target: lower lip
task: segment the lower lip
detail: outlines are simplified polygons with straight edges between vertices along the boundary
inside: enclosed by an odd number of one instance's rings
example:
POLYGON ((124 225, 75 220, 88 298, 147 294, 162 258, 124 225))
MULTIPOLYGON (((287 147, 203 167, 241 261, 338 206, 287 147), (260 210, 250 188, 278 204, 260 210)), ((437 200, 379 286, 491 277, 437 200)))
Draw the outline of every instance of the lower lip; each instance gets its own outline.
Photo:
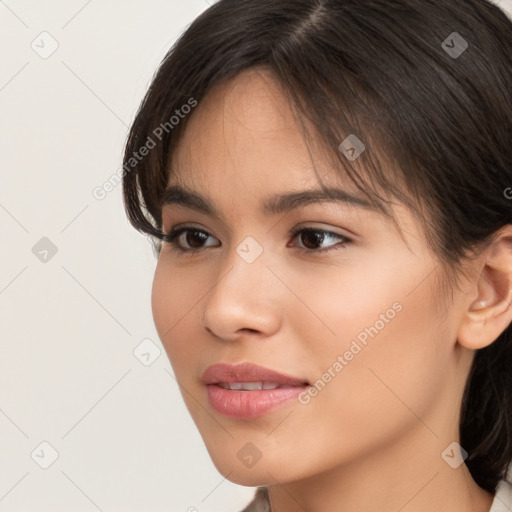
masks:
POLYGON ((306 389, 306 386, 298 386, 278 388, 270 390, 253 390, 249 391, 241 390, 232 390, 226 389, 216 384, 209 384, 207 387, 209 401, 214 410, 223 415, 231 418, 240 419, 250 419, 260 417, 297 399, 300 394, 306 389))

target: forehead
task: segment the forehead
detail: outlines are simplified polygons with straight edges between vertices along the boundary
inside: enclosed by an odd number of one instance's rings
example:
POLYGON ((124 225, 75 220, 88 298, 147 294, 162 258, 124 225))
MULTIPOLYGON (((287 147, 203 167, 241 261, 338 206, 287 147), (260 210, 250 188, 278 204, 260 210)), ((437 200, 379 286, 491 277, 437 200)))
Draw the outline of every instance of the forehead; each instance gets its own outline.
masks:
MULTIPOLYGON (((282 214, 313 203, 329 203, 345 211, 349 208, 361 214, 365 212, 373 216, 364 218, 379 219, 387 224, 391 223, 391 217, 386 216, 373 205, 347 176, 345 171, 316 136, 305 137, 287 97, 270 73, 258 69, 245 72, 228 81, 219 84, 210 90, 193 112, 169 161, 167 190, 162 199, 162 207, 183 206, 220 218, 228 223, 228 213, 230 219, 253 215, 265 217, 282 214), (320 183, 333 190, 334 200, 326 199, 321 190, 320 183)), ((397 219, 399 226, 410 213, 402 206, 397 219)), ((310 134, 315 133, 307 121, 303 120, 310 134)), ((387 209, 397 214, 396 203, 387 209)), ((416 224, 410 218, 406 224, 416 224)))
POLYGON ((278 189, 296 187, 314 186, 319 184, 315 169, 324 183, 332 186, 341 184, 339 171, 335 171, 315 137, 305 138, 285 94, 269 72, 263 69, 250 69, 232 79, 217 85, 203 99, 188 120, 181 138, 171 155, 168 172, 169 184, 178 183, 207 189, 216 184, 235 187, 237 183, 244 183, 255 191, 261 187, 267 189, 270 184, 278 189))
POLYGON ((248 69, 227 81, 222 82, 213 87, 202 101, 200 110, 204 117, 214 118, 220 115, 231 122, 239 124, 241 128, 257 133, 269 133, 276 130, 296 129, 296 122, 294 118, 284 92, 268 70, 262 68, 248 69))

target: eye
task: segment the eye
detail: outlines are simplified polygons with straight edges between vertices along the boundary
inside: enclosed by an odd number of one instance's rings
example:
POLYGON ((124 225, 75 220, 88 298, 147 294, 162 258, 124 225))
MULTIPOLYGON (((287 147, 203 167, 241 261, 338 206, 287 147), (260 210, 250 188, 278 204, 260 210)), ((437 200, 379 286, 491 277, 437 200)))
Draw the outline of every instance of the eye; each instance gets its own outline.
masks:
POLYGON ((306 247, 298 247, 297 249, 302 252, 311 253, 320 253, 343 248, 353 241, 346 236, 317 228, 301 228, 291 232, 294 239, 298 237, 300 240, 305 242, 306 247), (337 239, 340 243, 319 249, 317 248, 311 248, 323 243, 328 239, 333 240, 337 239))
MULTIPOLYGON (((301 228, 291 232, 292 239, 300 237, 306 247, 297 247, 298 251, 309 253, 321 253, 342 248, 353 241, 344 235, 317 228, 301 228), (324 248, 316 247, 323 244, 326 240, 338 240, 338 243, 324 248)), ((183 254, 188 253, 196 253, 206 248, 204 244, 209 238, 213 238, 208 232, 192 226, 182 226, 177 228, 173 228, 163 236, 163 240, 172 246, 173 250, 183 254)))
POLYGON ((163 240, 172 246, 173 249, 179 253, 195 253, 205 248, 201 245, 211 236, 206 231, 193 227, 182 226, 178 228, 174 228, 164 235, 163 240), (182 242, 189 244, 192 248, 183 247, 182 242))

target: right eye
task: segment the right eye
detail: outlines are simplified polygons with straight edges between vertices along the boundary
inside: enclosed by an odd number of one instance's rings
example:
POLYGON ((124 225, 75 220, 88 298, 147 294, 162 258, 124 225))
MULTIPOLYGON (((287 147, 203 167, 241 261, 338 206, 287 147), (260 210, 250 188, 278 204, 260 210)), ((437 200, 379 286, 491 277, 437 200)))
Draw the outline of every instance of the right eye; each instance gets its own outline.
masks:
POLYGON ((195 253, 200 251, 206 247, 201 246, 211 235, 206 231, 193 227, 182 226, 178 228, 173 228, 163 236, 163 240, 167 243, 171 245, 173 250, 183 254, 188 253, 195 253), (183 243, 188 244, 190 247, 184 247, 183 243))

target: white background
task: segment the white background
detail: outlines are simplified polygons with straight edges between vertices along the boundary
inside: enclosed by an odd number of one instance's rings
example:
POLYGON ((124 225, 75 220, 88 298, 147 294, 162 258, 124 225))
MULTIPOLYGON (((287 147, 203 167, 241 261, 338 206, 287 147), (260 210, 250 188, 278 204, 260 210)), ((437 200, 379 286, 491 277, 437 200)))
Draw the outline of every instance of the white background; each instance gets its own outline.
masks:
MULTIPOLYGON (((119 169, 127 130, 153 74, 167 50, 189 23, 209 5, 206 0, 81 0, 55 1, 0 0, 0 138, 1 142, 0 199, 0 512, 61 511, 186 511, 193 506, 198 512, 239 511, 251 500, 255 489, 234 485, 217 472, 186 409, 168 361, 155 330, 150 307, 151 284, 156 261, 148 240, 128 225, 122 204, 121 185, 99 201, 91 193, 119 169), (148 367, 135 357, 134 350, 146 338, 159 356, 148 367), (43 263, 31 250, 45 236, 58 250, 43 263), (58 43, 55 53, 43 59, 31 46, 32 42, 41 54, 58 43), (46 470, 40 466, 51 462, 52 448, 40 443, 49 443, 59 456, 46 470)), ((512 13, 512 0, 497 2, 512 13)))

